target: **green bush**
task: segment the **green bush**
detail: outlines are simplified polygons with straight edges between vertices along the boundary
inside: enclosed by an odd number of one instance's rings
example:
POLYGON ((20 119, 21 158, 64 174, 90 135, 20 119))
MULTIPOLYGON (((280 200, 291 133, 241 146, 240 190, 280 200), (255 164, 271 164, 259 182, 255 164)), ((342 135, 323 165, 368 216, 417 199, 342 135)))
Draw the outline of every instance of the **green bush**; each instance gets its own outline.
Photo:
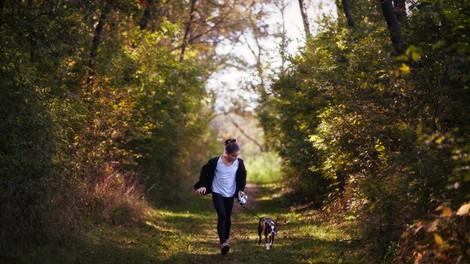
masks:
POLYGON ((277 182, 282 179, 281 170, 280 172, 281 165, 279 156, 275 153, 271 152, 264 152, 259 155, 250 158, 246 162, 246 167, 248 172, 247 181, 249 183, 268 183, 277 182))

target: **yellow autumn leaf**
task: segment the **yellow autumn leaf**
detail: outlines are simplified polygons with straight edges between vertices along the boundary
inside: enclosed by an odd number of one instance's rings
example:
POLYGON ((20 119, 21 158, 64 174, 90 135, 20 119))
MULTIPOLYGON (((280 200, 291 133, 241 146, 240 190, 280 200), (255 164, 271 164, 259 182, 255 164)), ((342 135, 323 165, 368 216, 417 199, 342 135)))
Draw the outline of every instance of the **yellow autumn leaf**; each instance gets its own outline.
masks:
POLYGON ((445 207, 442 212, 441 216, 448 217, 452 216, 452 211, 449 207, 445 207))
POLYGON ((442 247, 443 243, 443 241, 442 237, 437 234, 434 234, 435 241, 438 246, 441 247, 442 247))
POLYGON ((446 139, 445 136, 441 135, 443 136, 441 136, 436 139, 435 140, 436 145, 437 144, 441 144, 446 139))
POLYGON ((407 64, 403 63, 402 62, 402 66, 399 68, 402 73, 405 74, 409 74, 410 72, 410 68, 407 64))
POLYGON ((421 54, 417 52, 413 52, 411 53, 412 59, 413 61, 417 61, 420 60, 421 56, 421 54))
POLYGON ((452 209, 445 205, 441 205, 436 208, 436 211, 442 211, 441 216, 445 217, 449 217, 452 216, 452 209))
POLYGON ((469 214, 470 207, 470 203, 465 203, 467 204, 462 205, 458 210, 456 214, 460 216, 463 216, 469 214))
POLYGON ((378 152, 382 152, 386 149, 385 148, 383 145, 377 144, 376 143, 375 148, 378 152))

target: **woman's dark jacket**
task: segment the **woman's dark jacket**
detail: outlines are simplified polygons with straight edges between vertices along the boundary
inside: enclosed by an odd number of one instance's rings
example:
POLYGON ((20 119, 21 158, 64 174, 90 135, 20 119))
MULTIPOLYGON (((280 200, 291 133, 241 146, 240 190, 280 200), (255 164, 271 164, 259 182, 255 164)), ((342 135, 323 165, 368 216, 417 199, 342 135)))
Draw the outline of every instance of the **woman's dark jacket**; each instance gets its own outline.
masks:
MULTIPOLYGON (((206 187, 206 194, 212 193, 212 184, 215 173, 216 168, 219 157, 214 157, 209 160, 202 168, 200 174, 199 181, 194 185, 194 189, 196 190, 201 187, 206 187)), ((246 180, 247 172, 245 168, 243 160, 240 158, 238 158, 239 164, 238 168, 236 172, 236 179, 235 177, 236 185, 236 189, 235 196, 237 196, 239 191, 244 191, 244 189, 246 184, 246 180)))

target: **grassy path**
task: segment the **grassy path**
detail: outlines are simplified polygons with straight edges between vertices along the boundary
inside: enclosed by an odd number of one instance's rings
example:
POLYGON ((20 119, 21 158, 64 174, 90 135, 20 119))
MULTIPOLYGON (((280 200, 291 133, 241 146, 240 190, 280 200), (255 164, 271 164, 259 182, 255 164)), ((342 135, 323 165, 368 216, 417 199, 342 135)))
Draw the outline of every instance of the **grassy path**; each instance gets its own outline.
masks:
POLYGON ((216 217, 210 196, 204 197, 195 196, 186 204, 177 208, 161 209, 150 212, 144 221, 123 226, 103 225, 93 225, 71 241, 64 245, 50 245, 25 254, 17 263, 215 263, 363 263, 361 250, 345 227, 319 222, 315 216, 315 211, 306 210, 299 213, 292 212, 284 204, 280 194, 280 188, 275 185, 249 185, 246 190, 249 197, 247 207, 261 216, 266 215, 278 220, 279 230, 272 250, 266 251, 263 246, 257 246, 257 218, 241 208, 238 204, 234 204, 234 212, 232 216, 232 229, 231 242, 234 252, 225 256, 221 255, 217 247, 216 217))

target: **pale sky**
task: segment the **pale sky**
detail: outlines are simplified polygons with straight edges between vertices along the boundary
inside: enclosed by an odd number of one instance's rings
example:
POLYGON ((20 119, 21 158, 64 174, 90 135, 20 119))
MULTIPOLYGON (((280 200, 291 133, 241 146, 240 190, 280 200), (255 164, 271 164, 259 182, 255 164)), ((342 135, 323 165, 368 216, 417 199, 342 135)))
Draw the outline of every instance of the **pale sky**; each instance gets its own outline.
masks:
MULTIPOLYGON (((247 102, 251 102, 247 110, 249 111, 256 106, 256 95, 248 92, 243 88, 245 83, 254 79, 251 72, 244 72, 233 69, 227 69, 222 72, 215 73, 208 81, 207 85, 207 89, 216 93, 217 97, 215 104, 216 109, 223 109, 226 111, 232 107, 232 100, 235 98, 247 102)), ((286 33, 291 40, 288 50, 289 54, 294 55, 298 53, 299 48, 305 44, 305 37, 302 20, 299 9, 298 0, 291 0, 285 12, 286 33)), ((336 15, 334 0, 318 0, 308 1, 306 2, 312 34, 315 34, 318 23, 318 17, 324 14, 334 16, 336 15)), ((279 44, 275 40, 265 41, 263 45, 270 50, 269 55, 272 58, 264 58, 266 63, 271 63, 272 67, 279 67, 280 63, 279 55, 276 49, 279 44)), ((236 47, 235 52, 242 54, 247 54, 246 59, 253 61, 252 55, 246 46, 236 47)), ((281 23, 282 16, 279 14, 272 16, 273 23, 281 23)), ((227 48, 222 52, 230 50, 227 48)))

